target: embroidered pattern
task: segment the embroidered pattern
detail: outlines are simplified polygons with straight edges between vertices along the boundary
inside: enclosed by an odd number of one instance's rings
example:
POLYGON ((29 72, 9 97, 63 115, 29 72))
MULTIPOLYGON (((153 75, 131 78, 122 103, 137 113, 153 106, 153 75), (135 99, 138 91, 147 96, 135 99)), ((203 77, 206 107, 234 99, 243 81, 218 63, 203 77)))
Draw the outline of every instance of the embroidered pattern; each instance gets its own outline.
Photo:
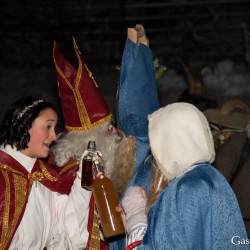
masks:
POLYGON ((78 163, 80 162, 76 161, 64 167, 63 168, 59 173, 59 175, 61 175, 66 172, 70 169, 80 164, 78 163))
POLYGON ((9 224, 9 218, 10 200, 10 184, 8 176, 8 173, 5 171, 2 172, 5 182, 6 185, 5 196, 4 210, 3 215, 3 223, 1 235, 1 240, 0 247, 2 250, 6 246, 7 240, 7 236, 9 224))
MULTIPOLYGON (((65 75, 59 67, 54 56, 53 56, 55 66, 58 73, 64 80, 69 89, 71 90, 74 96, 75 102, 78 112, 81 125, 80 127, 73 127, 66 125, 65 124, 65 128, 69 131, 77 131, 89 129, 94 127, 112 118, 112 114, 111 113, 107 116, 101 119, 94 123, 91 123, 85 106, 78 88, 79 87, 79 83, 82 76, 82 71, 84 66, 87 71, 89 76, 93 81, 95 83, 96 87, 98 87, 96 82, 91 72, 87 67, 85 64, 83 66, 80 58, 80 52, 77 46, 75 39, 73 39, 74 46, 79 64, 76 79, 76 83, 74 88, 65 75)), ((59 82, 58 85, 59 87, 59 82)))
POLYGON ((54 182, 58 180, 57 178, 52 176, 48 171, 44 165, 41 160, 39 160, 39 164, 42 171, 43 176, 49 180, 53 182, 54 182))
POLYGON ((13 169, 7 166, 8 165, 0 164, 0 167, 5 170, 2 170, 2 174, 4 178, 5 182, 5 198, 3 216, 3 223, 1 235, 0 249, 5 249, 9 243, 12 238, 19 219, 24 207, 25 203, 27 199, 27 180, 25 177, 25 175, 17 171, 9 171, 13 169), (10 218, 10 210, 11 202, 13 202, 11 199, 11 195, 10 191, 11 189, 11 185, 12 185, 10 180, 11 176, 8 175, 8 171, 12 172, 15 198, 14 206, 15 205, 13 218, 10 218))
POLYGON ((89 249, 92 250, 100 250, 100 234, 99 230, 98 215, 96 209, 96 208, 94 209, 93 224, 91 236, 89 249))

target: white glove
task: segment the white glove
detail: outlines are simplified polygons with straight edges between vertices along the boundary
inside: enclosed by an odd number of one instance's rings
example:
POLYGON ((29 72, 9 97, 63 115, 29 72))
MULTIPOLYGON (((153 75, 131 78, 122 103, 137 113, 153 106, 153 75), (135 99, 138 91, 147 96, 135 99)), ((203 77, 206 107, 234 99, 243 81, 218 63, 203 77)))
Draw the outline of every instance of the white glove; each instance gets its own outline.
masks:
POLYGON ((145 192, 142 187, 137 186, 133 186, 128 188, 123 198, 121 203, 125 214, 125 220, 124 225, 127 232, 128 233, 130 233, 130 230, 137 224, 147 224, 146 205, 147 199, 146 201, 146 196, 145 192))

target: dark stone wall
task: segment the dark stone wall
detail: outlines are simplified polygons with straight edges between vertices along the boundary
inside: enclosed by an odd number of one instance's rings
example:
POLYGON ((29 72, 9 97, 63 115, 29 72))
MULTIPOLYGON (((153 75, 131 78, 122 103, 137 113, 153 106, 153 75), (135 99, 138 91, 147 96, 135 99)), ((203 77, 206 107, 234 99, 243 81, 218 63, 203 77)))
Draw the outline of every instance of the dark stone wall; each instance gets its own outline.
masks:
MULTIPOLYGON (((24 95, 38 95, 51 101, 58 107, 61 127, 63 126, 63 122, 57 90, 54 66, 52 57, 53 41, 58 41, 65 55, 73 63, 75 58, 72 52, 72 35, 76 38, 79 47, 89 67, 96 79, 113 113, 115 113, 115 101, 116 89, 119 78, 119 72, 116 67, 120 62, 126 37, 127 27, 134 27, 137 22, 144 25, 154 57, 159 58, 161 64, 165 65, 170 69, 174 66, 171 59, 176 55, 182 56, 189 63, 199 64, 203 63, 213 65, 222 59, 229 59, 244 65, 249 73, 250 49, 250 4, 250 0, 200 1, 191 0, 165 1, 151 1, 141 0, 136 2, 132 1, 114 1, 108 0, 104 1, 76 0, 69 1, 49 0, 38 1, 32 0, 2 0, 0 6, 1 35, 0 44, 1 55, 0 60, 0 120, 5 111, 14 100, 24 95)), ((179 93, 183 88, 176 88, 173 93, 167 90, 159 91, 163 105, 176 100, 179 93)))

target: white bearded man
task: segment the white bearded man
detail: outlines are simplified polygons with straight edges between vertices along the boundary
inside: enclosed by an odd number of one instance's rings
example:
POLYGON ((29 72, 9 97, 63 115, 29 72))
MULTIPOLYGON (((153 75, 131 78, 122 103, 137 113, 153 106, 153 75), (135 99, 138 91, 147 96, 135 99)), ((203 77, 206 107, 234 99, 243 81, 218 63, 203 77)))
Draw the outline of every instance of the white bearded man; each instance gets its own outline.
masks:
POLYGON ((54 155, 54 160, 57 166, 61 167, 65 165, 72 158, 80 162, 82 155, 84 151, 87 147, 89 141, 95 141, 97 146, 98 151, 102 152, 102 161, 105 167, 105 175, 112 179, 113 183, 115 183, 116 192, 118 196, 122 193, 130 178, 132 174, 133 170, 135 151, 135 139, 132 137, 125 137, 119 135, 116 129, 112 124, 112 119, 111 119, 95 127, 88 130, 78 131, 71 131, 67 133, 57 140, 56 144, 51 150, 54 155), (119 176, 124 176, 124 178, 119 180, 118 184, 114 179, 116 175, 114 172, 117 167, 123 172, 119 172, 119 176))
MULTIPOLYGON (((79 164, 82 156, 87 147, 89 141, 95 141, 97 148, 102 154, 102 161, 104 165, 106 176, 113 178, 113 173, 115 169, 122 169, 125 174, 123 180, 119 179, 119 185, 115 186, 117 194, 121 194, 132 174, 134 161, 129 159, 134 159, 135 151, 135 141, 133 137, 127 137, 122 139, 118 134, 116 129, 112 124, 112 115, 109 110, 108 106, 103 98, 96 82, 86 64, 77 46, 75 39, 73 39, 74 50, 78 60, 78 66, 77 70, 67 61, 59 50, 57 42, 54 45, 53 54, 58 85, 58 89, 64 118, 65 130, 59 135, 55 145, 51 149, 51 154, 49 162, 60 173, 67 171, 75 172, 79 168, 79 164), (126 169, 114 167, 117 166, 116 159, 118 159, 121 152, 123 156, 120 157, 130 164, 124 164, 126 169)), ((87 225, 81 225, 81 227, 87 227, 89 235, 87 244, 85 249, 108 249, 108 245, 104 241, 100 239, 99 225, 96 212, 94 210, 94 200, 92 195, 89 203, 89 207, 88 211, 78 211, 82 213, 88 213, 89 218, 87 225)), ((76 177, 81 179, 81 176, 76 177)))

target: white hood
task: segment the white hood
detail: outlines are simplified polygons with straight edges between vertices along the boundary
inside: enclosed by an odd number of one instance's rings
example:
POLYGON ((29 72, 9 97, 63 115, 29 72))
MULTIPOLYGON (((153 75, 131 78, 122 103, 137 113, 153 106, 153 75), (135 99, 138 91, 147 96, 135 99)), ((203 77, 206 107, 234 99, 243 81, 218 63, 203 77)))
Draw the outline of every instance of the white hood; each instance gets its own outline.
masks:
POLYGON ((203 162, 213 162, 215 155, 213 139, 207 120, 203 113, 194 106, 188 103, 174 103, 160 109, 152 114, 148 116, 149 124, 149 139, 152 153, 159 167, 164 175, 168 180, 172 180, 177 176, 196 163, 203 162))

